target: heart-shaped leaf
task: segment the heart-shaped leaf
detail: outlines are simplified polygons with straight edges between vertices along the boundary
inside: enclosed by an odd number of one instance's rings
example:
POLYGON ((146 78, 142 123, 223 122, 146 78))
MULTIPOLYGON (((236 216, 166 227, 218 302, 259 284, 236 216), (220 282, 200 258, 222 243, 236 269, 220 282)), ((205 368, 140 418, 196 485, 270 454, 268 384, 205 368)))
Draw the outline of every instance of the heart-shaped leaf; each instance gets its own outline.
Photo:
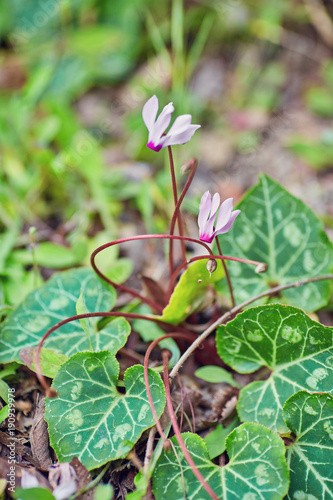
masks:
POLYGON ((158 319, 173 324, 178 324, 185 320, 190 315, 204 305, 206 300, 207 288, 223 278, 224 276, 224 270, 221 262, 217 262, 217 268, 211 275, 206 269, 207 260, 199 260, 190 265, 181 277, 171 297, 168 305, 164 308, 162 316, 158 319))
MULTIPOLYGON (((124 378, 126 394, 120 394, 117 390, 119 364, 113 355, 106 351, 96 353, 81 352, 74 355, 62 365, 55 378, 52 386, 58 393, 58 397, 46 400, 46 418, 49 427, 50 441, 60 461, 69 461, 75 456, 90 470, 100 466, 109 461, 125 457, 145 430, 153 425, 154 421, 146 392, 142 366, 133 366, 126 371, 124 378)), ((162 414, 165 403, 164 387, 160 376, 149 369, 150 388, 158 417, 162 414)))
POLYGON ((290 470, 290 488, 288 496, 289 500, 300 499, 316 499, 329 500, 333 498, 333 469, 332 465, 333 449, 333 397, 328 394, 310 394, 304 391, 300 391, 288 399, 283 409, 283 416, 288 426, 296 436, 296 440, 287 449, 287 460, 290 470))
POLYGON ((262 367, 268 367, 272 372, 267 380, 252 382, 241 390, 237 410, 242 421, 248 421, 257 422, 279 432, 289 431, 282 418, 282 408, 288 397, 300 390, 309 390, 331 392, 333 385, 333 328, 325 327, 309 318, 303 311, 293 307, 276 304, 248 309, 226 325, 218 328, 217 337, 217 346, 218 352, 222 359, 235 370, 241 373, 251 373, 262 367))
MULTIPOLYGON (((281 438, 261 425, 246 423, 235 429, 228 437, 226 441, 226 447, 229 457, 229 463, 222 468, 212 463, 209 457, 207 448, 203 440, 196 434, 186 433, 182 435, 186 446, 200 472, 216 494, 220 500, 239 499, 281 500, 287 492, 289 483, 288 471, 284 453, 284 445, 281 438)), ((158 461, 153 474, 153 490, 156 500, 205 500, 211 498, 196 478, 184 457, 175 437, 171 438, 173 445, 168 451, 163 451, 158 461)))
MULTIPOLYGON (((309 207, 289 193, 277 183, 265 175, 261 175, 259 184, 249 191, 237 208, 241 209, 241 213, 237 218, 230 232, 219 237, 223 254, 265 262, 269 265, 266 273, 256 274, 252 266, 234 262, 227 263, 233 286, 236 302, 240 303, 268 289, 273 285, 281 285, 332 272, 333 252, 332 245, 323 229, 323 225, 309 207)), ((308 284, 302 287, 289 289, 281 292, 281 301, 301 308, 307 311, 314 311, 326 304, 329 296, 329 281, 322 281, 308 284)))
MULTIPOLYGON (((21 362, 19 354, 23 347, 33 347, 37 345, 47 330, 60 321, 76 314, 76 304, 82 291, 87 309, 91 312, 108 311, 114 306, 116 294, 113 288, 104 284, 90 268, 80 268, 53 275, 43 286, 31 292, 17 309, 12 312, 1 326, 0 335, 0 362, 7 363, 15 360, 21 362)), ((78 321, 67 324, 55 331, 43 346, 69 356, 78 351, 89 349, 89 341, 80 324, 78 321)), ((127 322, 123 320, 119 322, 112 322, 100 333, 96 333, 96 328, 99 317, 90 321, 90 325, 94 325, 95 331, 91 332, 93 347, 97 349, 109 349, 109 343, 114 341, 120 330, 125 329, 121 342, 125 342, 129 331, 127 322)))

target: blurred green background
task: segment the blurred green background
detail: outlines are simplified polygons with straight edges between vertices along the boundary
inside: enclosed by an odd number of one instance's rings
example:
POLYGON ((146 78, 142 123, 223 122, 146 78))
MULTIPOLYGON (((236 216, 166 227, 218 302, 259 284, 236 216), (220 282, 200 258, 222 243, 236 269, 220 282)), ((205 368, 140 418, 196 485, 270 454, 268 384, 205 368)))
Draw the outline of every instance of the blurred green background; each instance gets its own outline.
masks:
MULTIPOLYGON (((158 96, 161 108, 170 101, 175 102, 175 115, 189 112, 202 127, 187 146, 174 148, 179 182, 183 182, 179 166, 192 155, 199 158, 198 174, 184 206, 190 215, 185 219, 188 232, 196 236, 195 217, 199 199, 205 189, 219 190, 223 198, 233 196, 237 202, 248 187, 256 183, 258 171, 265 171, 309 204, 324 220, 329 230, 333 228, 333 59, 333 2, 329 0, 192 0, 0 0, 0 162, 0 305, 3 310, 15 305, 35 286, 55 269, 88 264, 90 252, 100 243, 133 233, 166 231, 173 206, 165 152, 155 153, 146 148, 147 131, 142 121, 141 110, 145 101, 154 94, 158 96)), ((131 261, 115 250, 109 257, 109 275, 125 281, 134 267, 131 261)))

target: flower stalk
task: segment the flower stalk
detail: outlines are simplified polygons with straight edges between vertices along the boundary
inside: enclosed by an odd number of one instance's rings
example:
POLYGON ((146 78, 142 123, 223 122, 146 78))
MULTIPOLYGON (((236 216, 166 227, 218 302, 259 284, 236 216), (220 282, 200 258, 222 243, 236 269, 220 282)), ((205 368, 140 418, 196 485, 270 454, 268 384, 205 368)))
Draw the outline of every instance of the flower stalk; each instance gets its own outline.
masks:
MULTIPOLYGON (((174 202, 175 206, 176 218, 178 226, 179 235, 183 237, 183 229, 181 215, 178 207, 177 213, 176 209, 178 202, 178 196, 174 164, 171 146, 168 146, 169 159, 170 165, 171 176, 173 192, 174 202)), ((173 268, 173 241, 174 240, 170 239, 169 248, 169 257, 170 275, 172 274, 173 268)), ((182 257, 183 261, 186 261, 186 257, 185 242, 181 240, 181 245, 182 257)), ((170 234, 174 234, 171 231, 170 234)))
POLYGON ((194 474, 202 486, 213 500, 219 500, 218 496, 214 492, 206 481, 197 467, 194 462, 190 454, 187 449, 182 437, 173 408, 170 390, 169 376, 168 371, 168 362, 170 357, 170 353, 165 350, 162 352, 163 364, 163 377, 166 395, 166 398, 168 410, 172 424, 173 429, 180 447, 188 464, 191 468, 194 474))
MULTIPOLYGON (((232 307, 236 307, 234 306, 236 305, 234 296, 233 289, 230 276, 225 259, 222 259, 222 263, 224 270, 229 290, 231 301, 232 307)), ((220 257, 221 256, 223 256, 220 244, 218 239, 216 236, 215 240, 220 257)), ((257 267, 262 264, 264 263, 262 263, 257 265, 257 267)))
MULTIPOLYGON (((169 234, 173 236, 176 222, 180 213, 180 207, 185 196, 191 184, 195 174, 197 166, 197 162, 196 158, 192 158, 189 162, 188 168, 190 169, 190 173, 184 187, 178 200, 175 206, 175 208, 170 225, 169 234)), ((169 248, 169 272, 171 277, 174 268, 173 265, 173 241, 174 240, 170 239, 169 248)), ((184 245, 183 256, 183 261, 186 261, 185 247, 184 245)))

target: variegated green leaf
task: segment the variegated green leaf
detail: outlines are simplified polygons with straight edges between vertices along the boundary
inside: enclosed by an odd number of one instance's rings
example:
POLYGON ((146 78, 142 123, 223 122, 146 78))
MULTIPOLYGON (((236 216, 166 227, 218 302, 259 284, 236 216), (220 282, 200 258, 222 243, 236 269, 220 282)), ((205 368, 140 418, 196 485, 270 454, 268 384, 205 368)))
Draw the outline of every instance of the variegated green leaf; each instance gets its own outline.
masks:
MULTIPOLYGON (((263 174, 258 184, 251 189, 237 207, 242 210, 229 233, 219 236, 223 254, 268 263, 267 273, 256 274, 253 266, 235 262, 229 262, 228 267, 237 304, 243 302, 275 285, 281 285, 332 272, 333 266, 333 247, 323 229, 323 225, 308 206, 293 196, 276 182, 263 174)), ((328 303, 329 294, 329 281, 310 283, 302 287, 282 291, 277 301, 297 306, 307 311, 314 311, 328 303)))
POLYGON ((302 310, 293 307, 274 304, 248 309, 226 325, 219 327, 217 334, 217 346, 219 354, 223 360, 235 370, 241 373, 251 373, 262 367, 267 367, 271 372, 265 380, 252 382, 241 390, 237 410, 242 421, 251 421, 259 423, 279 432, 284 432, 288 430, 282 418, 282 408, 285 402, 291 395, 300 390, 321 391, 329 392, 333 391, 333 328, 325 327, 309 318, 302 310))
MULTIPOLYGON (((41 287, 31 292, 17 309, 12 312, 1 326, 0 333, 0 362, 7 363, 14 360, 20 362, 20 349, 30 347, 36 347, 47 330, 57 323, 77 313, 76 305, 82 291, 87 311, 92 312, 108 311, 113 307, 116 297, 115 289, 104 284, 90 268, 80 268, 55 274, 41 287)), ((67 324, 56 330, 43 345, 45 347, 69 356, 76 352, 89 349, 89 340, 78 320, 67 324)), ((99 318, 94 318, 87 322, 91 330, 92 345, 95 350, 106 349, 115 352, 125 343, 130 331, 128 323, 122 318, 113 321, 100 332, 96 331, 99 318)))
MULTIPOLYGON (((198 435, 187 433, 182 435, 186 446, 196 465, 206 481, 220 500, 237 500, 241 499, 254 500, 281 500, 287 492, 289 484, 288 470, 284 454, 284 446, 281 438, 261 425, 246 423, 235 429, 226 439, 226 447, 229 458, 228 464, 221 468, 210 461, 206 444, 198 435)), ((171 438, 173 445, 168 451, 163 451, 154 470, 153 477, 153 490, 156 500, 207 500, 211 498, 196 477, 184 457, 175 437, 171 438)))
POLYGON ((283 409, 283 416, 288 426, 297 438, 287 449, 287 460, 290 470, 290 489, 287 498, 291 500, 320 500, 331 500, 333 496, 333 397, 325 393, 310 394, 304 391, 300 391, 288 399, 283 409))
MULTIPOLYGON (((153 425, 154 421, 151 411, 146 391, 142 366, 133 366, 127 370, 124 377, 125 395, 117 391, 119 364, 113 355, 106 351, 96 353, 81 352, 74 355, 60 367, 52 386, 58 392, 58 397, 46 400, 46 415, 51 443, 60 461, 69 462, 75 455, 89 470, 100 466, 109 461, 125 457, 145 430, 153 425)), ((159 416, 163 413, 165 402, 164 386, 159 375, 150 369, 149 374, 149 383, 156 411, 159 416)))

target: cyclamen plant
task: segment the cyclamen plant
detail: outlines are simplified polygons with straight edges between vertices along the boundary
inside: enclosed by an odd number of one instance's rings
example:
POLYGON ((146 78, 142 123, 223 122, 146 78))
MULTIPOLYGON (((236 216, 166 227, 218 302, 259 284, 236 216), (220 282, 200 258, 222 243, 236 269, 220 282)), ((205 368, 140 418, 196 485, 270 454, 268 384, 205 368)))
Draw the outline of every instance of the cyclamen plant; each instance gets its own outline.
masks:
POLYGON ((131 461, 139 470, 135 480, 136 491, 127 495, 126 500, 146 498, 166 499, 233 498, 273 500, 333 497, 333 475, 329 465, 333 448, 332 432, 333 426, 333 328, 321 326, 295 305, 311 313, 328 303, 332 265, 332 246, 312 211, 265 175, 234 211, 232 197, 221 202, 218 192, 212 197, 207 190, 201 197, 198 219, 199 237, 185 236, 180 209, 196 171, 197 159, 188 160, 188 180, 179 196, 171 147, 187 143, 201 125, 193 125, 191 115, 179 116, 166 134, 174 108, 172 103, 167 104, 158 117, 158 98, 154 96, 143 106, 142 117, 148 129, 147 147, 157 152, 167 146, 175 207, 168 234, 146 234, 119 239, 100 246, 90 255, 93 271, 83 268, 55 275, 41 289, 34 292, 6 320, 0 332, 1 362, 22 361, 35 371, 46 394, 46 415, 51 443, 61 463, 76 457, 90 470, 106 464, 100 476, 106 475, 111 461, 131 461), (113 246, 134 240, 169 240, 169 279, 167 284, 145 280, 151 293, 146 295, 109 279, 96 264, 96 255, 113 246), (204 381, 224 383, 225 391, 215 391, 212 407, 197 432, 194 426, 198 403, 188 395, 193 424, 188 424, 189 432, 183 433, 184 398, 179 371, 189 357, 197 354, 196 363, 203 365, 195 374, 204 381), (138 357, 129 351, 121 351, 132 331, 127 320, 133 321, 133 327, 146 341, 153 340, 145 354, 144 365, 131 365, 120 382, 116 353, 138 357), (115 290, 129 294, 135 299, 131 310, 119 308, 115 311, 115 290), (163 382, 159 374, 160 368, 149 368, 150 354, 160 344, 163 382), (172 392, 176 376, 182 396, 180 407, 175 411, 172 392), (183 261, 175 269, 173 241, 181 241, 183 261), (188 258, 185 242, 199 245, 205 253, 188 258), (150 428, 150 432, 141 466, 143 432, 150 428), (203 309, 208 317, 208 324, 201 325, 196 314, 203 309), (171 423, 160 420, 166 402, 171 423), (209 426, 216 427, 203 441, 198 432, 207 432, 209 426), (217 352, 207 337, 216 332, 217 352), (153 335, 146 332, 148 323, 154 325, 153 335), (161 440, 154 449, 155 429, 161 440), (98 324, 100 318, 113 319, 108 323, 98 324), (46 380, 46 376, 54 378, 51 388, 46 380), (116 390, 121 385, 126 389, 125 395, 116 390), (225 250, 233 256, 222 255, 221 242, 225 250), (249 307, 255 300, 261 304, 257 307, 249 307), (211 460, 219 456, 219 466, 211 460), (213 290, 214 300, 207 301, 213 290), (170 426, 175 436, 170 438, 170 426), (20 338, 16 338, 19 324, 20 338))

